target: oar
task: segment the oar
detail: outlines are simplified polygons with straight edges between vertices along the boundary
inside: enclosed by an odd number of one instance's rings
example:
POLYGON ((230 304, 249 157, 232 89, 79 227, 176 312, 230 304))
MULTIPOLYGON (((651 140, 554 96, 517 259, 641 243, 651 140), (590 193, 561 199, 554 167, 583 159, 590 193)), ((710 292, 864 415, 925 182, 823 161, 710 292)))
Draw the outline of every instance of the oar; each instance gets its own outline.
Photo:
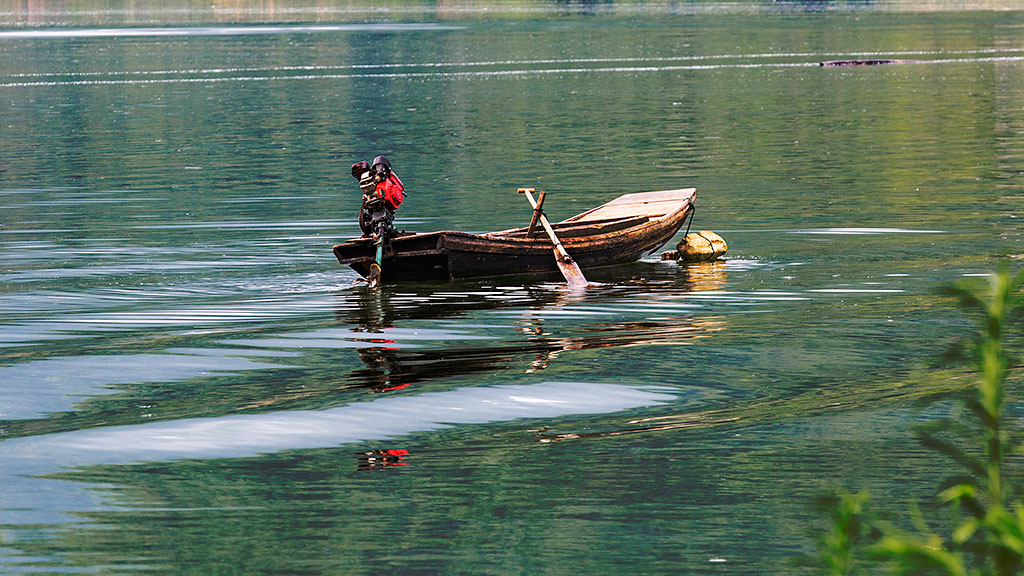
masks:
POLYGON ((534 209, 534 223, 538 218, 553 243, 553 249, 557 266, 567 281, 569 288, 575 290, 586 288, 589 283, 578 266, 565 249, 557 237, 546 217, 541 211, 541 205, 536 202, 532 195, 534 189, 528 188, 519 188, 518 192, 524 194, 534 209))

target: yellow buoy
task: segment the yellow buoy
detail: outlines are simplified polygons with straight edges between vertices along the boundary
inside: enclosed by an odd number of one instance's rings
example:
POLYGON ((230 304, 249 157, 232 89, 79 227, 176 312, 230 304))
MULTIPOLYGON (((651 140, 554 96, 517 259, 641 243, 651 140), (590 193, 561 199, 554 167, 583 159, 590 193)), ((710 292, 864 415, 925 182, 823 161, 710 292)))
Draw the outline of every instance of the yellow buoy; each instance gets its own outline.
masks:
POLYGON ((713 231, 704 231, 688 233, 677 245, 678 259, 685 262, 701 262, 717 260, 726 253, 728 247, 724 239, 713 231))

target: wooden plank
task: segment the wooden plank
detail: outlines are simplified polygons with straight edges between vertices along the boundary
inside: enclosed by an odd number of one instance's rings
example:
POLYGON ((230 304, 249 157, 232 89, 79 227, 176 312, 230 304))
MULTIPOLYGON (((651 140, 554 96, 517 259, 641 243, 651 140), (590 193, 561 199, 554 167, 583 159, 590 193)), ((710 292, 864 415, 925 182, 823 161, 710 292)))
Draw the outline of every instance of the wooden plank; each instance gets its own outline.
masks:
POLYGON ((598 212, 611 209, 619 210, 628 209, 646 209, 650 207, 660 206, 675 205, 685 203, 686 199, 667 199, 665 200, 652 200, 643 202, 618 203, 605 205, 598 208, 595 212, 598 212))
POLYGON ((696 188, 686 188, 671 190, 626 194, 600 206, 565 220, 562 222, 583 222, 593 220, 642 215, 657 218, 675 211, 680 206, 693 197, 696 188))
POLYGON ((567 226, 563 228, 558 225, 555 226, 561 238, 593 236, 597 236, 631 228, 649 222, 649 217, 645 215, 640 215, 627 218, 619 218, 612 220, 601 220, 597 222, 587 221, 589 220, 573 222, 574 226, 567 226))
POLYGON ((623 204, 654 201, 683 200, 690 197, 695 188, 680 189, 627 194, 619 197, 603 205, 608 206, 623 204))
MULTIPOLYGON (((648 217, 644 215, 622 218, 604 219, 557 223, 551 225, 560 238, 571 237, 595 236, 609 233, 637 226, 649 221, 648 217)), ((491 233, 484 235, 486 237, 499 238, 530 238, 525 228, 491 233)))
MULTIPOLYGON (((673 190, 625 194, 607 203, 553 224, 554 230, 564 230, 566 227, 603 222, 610 222, 643 217, 658 219, 675 212, 694 196, 696 188, 686 188, 673 190)), ((510 237, 523 236, 528 228, 513 228, 485 234, 489 237, 510 237)))
POLYGON ((653 218, 661 217, 676 210, 686 202, 684 201, 663 201, 661 202, 651 202, 640 204, 629 204, 601 207, 581 218, 573 220, 573 222, 585 222, 593 220, 598 220, 642 216, 653 218))

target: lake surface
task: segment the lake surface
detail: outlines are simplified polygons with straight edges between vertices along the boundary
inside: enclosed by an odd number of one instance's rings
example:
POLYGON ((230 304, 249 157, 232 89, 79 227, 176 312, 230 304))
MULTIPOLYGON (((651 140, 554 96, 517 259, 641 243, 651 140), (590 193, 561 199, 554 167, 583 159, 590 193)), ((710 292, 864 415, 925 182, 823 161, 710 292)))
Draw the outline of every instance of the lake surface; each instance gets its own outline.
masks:
POLYGON ((839 487, 866 488, 895 510, 931 496, 950 466, 911 439, 923 397, 965 384, 928 376, 929 365, 972 324, 936 288, 1024 258, 1021 221, 1024 174, 1024 13, 981 4, 975 12, 904 12, 899 4, 507 4, 361 6, 290 3, 273 7, 111 8, 101 3, 0 15, 0 573, 579 574, 811 574, 792 560, 815 551, 813 498, 839 487), (656 258, 586 273, 597 286, 573 294, 556 277, 368 287, 332 257, 331 245, 356 235, 359 193, 348 166, 387 154, 409 189, 396 223, 403 229, 488 231, 526 224, 532 211, 515 188, 546 190, 548 215, 561 219, 625 193, 691 186, 699 188, 694 227, 719 232, 730 243, 727 261, 686 266, 656 258), (916 60, 901 65, 826 68, 819 61, 853 58, 916 60))

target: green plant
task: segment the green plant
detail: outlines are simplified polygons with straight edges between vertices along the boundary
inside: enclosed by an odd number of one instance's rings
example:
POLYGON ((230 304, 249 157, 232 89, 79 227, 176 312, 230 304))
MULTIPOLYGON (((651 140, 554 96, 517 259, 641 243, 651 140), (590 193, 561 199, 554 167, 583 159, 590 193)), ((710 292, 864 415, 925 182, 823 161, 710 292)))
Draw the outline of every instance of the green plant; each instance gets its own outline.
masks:
POLYGON ((964 468, 964 473, 939 494, 939 500, 951 513, 949 535, 944 537, 931 531, 917 507, 909 512, 914 531, 901 530, 890 523, 870 519, 865 511, 869 498, 866 492, 840 495, 829 530, 822 540, 821 550, 827 573, 832 576, 849 576, 858 567, 854 561, 859 542, 872 532, 878 534, 864 548, 870 558, 889 562, 897 574, 935 573, 962 576, 1002 576, 1019 573, 1024 567, 1024 503, 1005 477, 1007 459, 1016 452, 1019 445, 1004 426, 1003 414, 1006 403, 1007 379, 1011 362, 1005 347, 1010 320, 1024 303, 1020 293, 1024 280, 1024 270, 1014 275, 1005 264, 983 284, 965 281, 947 288, 946 293, 958 298, 964 308, 980 317, 981 333, 970 349, 980 377, 965 404, 976 418, 976 426, 972 428, 958 421, 944 420, 928 426, 920 436, 925 445, 950 457, 964 468))
POLYGON ((826 567, 825 573, 831 576, 848 576, 855 573, 857 552, 864 537, 864 507, 869 499, 868 491, 862 491, 855 494, 844 492, 835 497, 825 499, 822 503, 822 507, 831 517, 829 527, 821 538, 821 557, 826 567))

